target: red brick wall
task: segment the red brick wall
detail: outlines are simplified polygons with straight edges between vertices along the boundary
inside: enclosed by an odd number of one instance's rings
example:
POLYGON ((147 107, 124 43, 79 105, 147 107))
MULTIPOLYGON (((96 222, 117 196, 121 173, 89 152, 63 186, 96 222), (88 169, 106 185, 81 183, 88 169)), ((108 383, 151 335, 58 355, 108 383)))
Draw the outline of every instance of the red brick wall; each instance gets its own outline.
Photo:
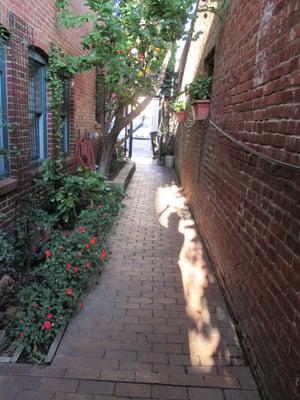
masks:
MULTIPOLYGON (((7 184, 5 180, 0 181, 0 211, 5 212, 7 216, 4 226, 10 225, 13 219, 16 199, 23 197, 22 193, 27 190, 32 179, 29 169, 29 142, 28 111, 28 46, 33 45, 42 50, 46 56, 50 53, 52 42, 60 45, 66 54, 82 54, 81 40, 82 35, 88 32, 88 27, 65 30, 57 25, 55 0, 46 1, 42 0, 0 0, 0 23, 12 33, 12 38, 7 44, 6 54, 7 62, 8 116, 8 124, 17 123, 16 128, 9 126, 10 161, 10 176, 18 179, 18 189, 1 196, 1 188, 7 184), (18 146, 18 154, 13 150, 13 146, 18 146)), ((85 73, 75 76, 72 83, 70 115, 71 121, 70 143, 71 147, 70 156, 74 153, 75 141, 79 135, 95 130, 95 71, 85 73)), ((51 157, 52 145, 52 135, 51 116, 48 112, 48 157, 51 157)), ((71 0, 71 7, 76 13, 84 11, 84 0, 71 0)))
MULTIPOLYGON (((221 283, 233 313, 246 350, 254 368, 260 385, 266 397, 278 400, 292 400, 300 398, 300 247, 299 239, 300 233, 300 173, 284 167, 279 168, 242 150, 206 123, 197 122, 191 129, 182 125, 178 128, 176 143, 176 167, 201 233, 207 245, 221 283)), ((214 81, 211 109, 211 119, 233 136, 259 151, 280 160, 300 165, 300 53, 300 3, 296 0, 232 0, 225 21, 223 31, 216 48, 214 81)))

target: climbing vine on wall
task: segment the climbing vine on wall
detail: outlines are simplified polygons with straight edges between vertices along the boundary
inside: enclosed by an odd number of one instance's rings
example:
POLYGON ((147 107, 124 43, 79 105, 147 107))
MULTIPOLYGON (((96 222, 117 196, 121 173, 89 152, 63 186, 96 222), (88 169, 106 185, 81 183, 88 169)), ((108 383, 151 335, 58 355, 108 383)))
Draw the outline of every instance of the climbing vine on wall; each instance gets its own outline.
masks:
POLYGON ((60 48, 53 44, 49 59, 48 74, 48 81, 49 89, 51 94, 50 109, 52 113, 52 119, 53 141, 54 142, 53 149, 53 173, 58 173, 62 170, 63 164, 63 145, 62 147, 63 139, 63 125, 62 110, 64 98, 64 82, 63 77, 66 70, 66 66, 63 60, 63 54, 60 48))

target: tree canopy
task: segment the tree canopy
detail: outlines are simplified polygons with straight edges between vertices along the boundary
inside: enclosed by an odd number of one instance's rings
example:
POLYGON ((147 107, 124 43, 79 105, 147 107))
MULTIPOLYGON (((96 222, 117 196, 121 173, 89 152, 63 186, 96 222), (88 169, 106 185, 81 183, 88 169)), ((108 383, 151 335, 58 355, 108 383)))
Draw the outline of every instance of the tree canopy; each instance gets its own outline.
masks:
POLYGON ((89 68, 96 65, 104 69, 106 82, 114 98, 122 105, 134 104, 137 97, 147 95, 153 91, 157 77, 160 73, 166 55, 170 45, 180 39, 184 33, 186 24, 191 14, 194 0, 121 0, 117 1, 109 0, 87 0, 86 4, 91 10, 81 15, 73 15, 67 0, 57 0, 59 21, 67 28, 89 23, 91 24, 91 31, 82 38, 82 45, 87 54, 78 57, 72 56, 66 56, 64 60, 70 72, 75 73, 89 68))
MULTIPOLYGON (((79 15, 72 11, 72 3, 67 0, 57 0, 58 20, 66 28, 76 27, 85 24, 89 24, 89 32, 82 38, 83 54, 79 56, 67 55, 56 61, 64 69, 73 74, 96 67, 103 72, 109 97, 108 114, 105 139, 100 165, 100 171, 104 173, 108 171, 112 150, 120 132, 136 117, 146 108, 163 83, 166 70, 176 48, 176 42, 181 38, 190 39, 193 33, 189 31, 188 21, 196 17, 198 12, 214 12, 218 14, 218 9, 205 4, 198 9, 199 0, 85 0, 86 12, 79 15), (124 108, 130 106, 130 114, 124 117, 124 108), (141 97, 145 98, 142 102, 138 101, 141 97)), ((229 0, 224 0, 223 7, 229 0)))

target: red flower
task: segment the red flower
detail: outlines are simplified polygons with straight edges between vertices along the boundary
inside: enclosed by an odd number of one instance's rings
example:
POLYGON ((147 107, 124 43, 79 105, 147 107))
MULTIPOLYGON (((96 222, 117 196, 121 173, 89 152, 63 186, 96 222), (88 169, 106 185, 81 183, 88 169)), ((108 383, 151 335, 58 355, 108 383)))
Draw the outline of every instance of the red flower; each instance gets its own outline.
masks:
POLYGON ((52 251, 50 250, 46 250, 45 253, 46 258, 48 258, 52 256, 52 251))
POLYGON ((74 273, 76 273, 80 270, 79 269, 78 267, 74 267, 73 270, 74 273))
POLYGON ((83 227, 79 227, 79 229, 78 229, 80 233, 84 233, 85 232, 85 228, 83 227))
POLYGON ((82 252, 80 252, 82 251, 78 252, 78 256, 81 257, 82 257, 82 252))
POLYGON ((96 243, 97 238, 95 237, 94 237, 90 240, 90 244, 93 245, 96 243))
POLYGON ((47 319, 50 320, 53 318, 53 314, 52 313, 48 313, 50 314, 47 314, 47 319))
POLYGON ((90 268, 90 262, 86 262, 86 269, 89 270, 90 268))
POLYGON ((72 264, 70 263, 69 262, 66 266, 67 271, 68 270, 71 270, 72 268, 72 264))
POLYGON ((45 321, 43 325, 43 328, 47 330, 52 329, 50 328, 54 325, 49 321, 45 321))
POLYGON ((19 321, 21 325, 22 324, 25 322, 22 320, 19 321))
POLYGON ((100 260, 104 260, 107 256, 107 252, 104 248, 101 252, 100 256, 100 260))
POLYGON ((100 203, 98 207, 98 208, 102 209, 100 208, 104 208, 104 204, 100 203))
POLYGON ((23 338, 25 335, 25 333, 24 332, 20 332, 19 334, 19 338, 23 338))
POLYGON ((142 61, 144 60, 144 56, 141 52, 138 56, 138 58, 141 62, 142 61))
POLYGON ((90 245, 89 244, 85 244, 85 249, 89 249, 90 245))
POLYGON ((66 291, 65 291, 68 296, 72 296, 73 292, 73 289, 71 288, 67 288, 66 291))
POLYGON ((80 301, 79 308, 82 309, 84 308, 84 304, 81 302, 80 301))

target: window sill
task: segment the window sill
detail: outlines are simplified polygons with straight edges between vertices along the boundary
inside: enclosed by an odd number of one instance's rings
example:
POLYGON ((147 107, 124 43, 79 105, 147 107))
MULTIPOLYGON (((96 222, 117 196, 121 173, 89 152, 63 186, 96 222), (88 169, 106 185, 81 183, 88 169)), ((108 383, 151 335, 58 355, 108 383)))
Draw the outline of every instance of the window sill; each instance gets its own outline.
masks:
POLYGON ((14 178, 3 178, 5 179, 0 180, 0 197, 5 195, 17 189, 18 180, 14 178))

